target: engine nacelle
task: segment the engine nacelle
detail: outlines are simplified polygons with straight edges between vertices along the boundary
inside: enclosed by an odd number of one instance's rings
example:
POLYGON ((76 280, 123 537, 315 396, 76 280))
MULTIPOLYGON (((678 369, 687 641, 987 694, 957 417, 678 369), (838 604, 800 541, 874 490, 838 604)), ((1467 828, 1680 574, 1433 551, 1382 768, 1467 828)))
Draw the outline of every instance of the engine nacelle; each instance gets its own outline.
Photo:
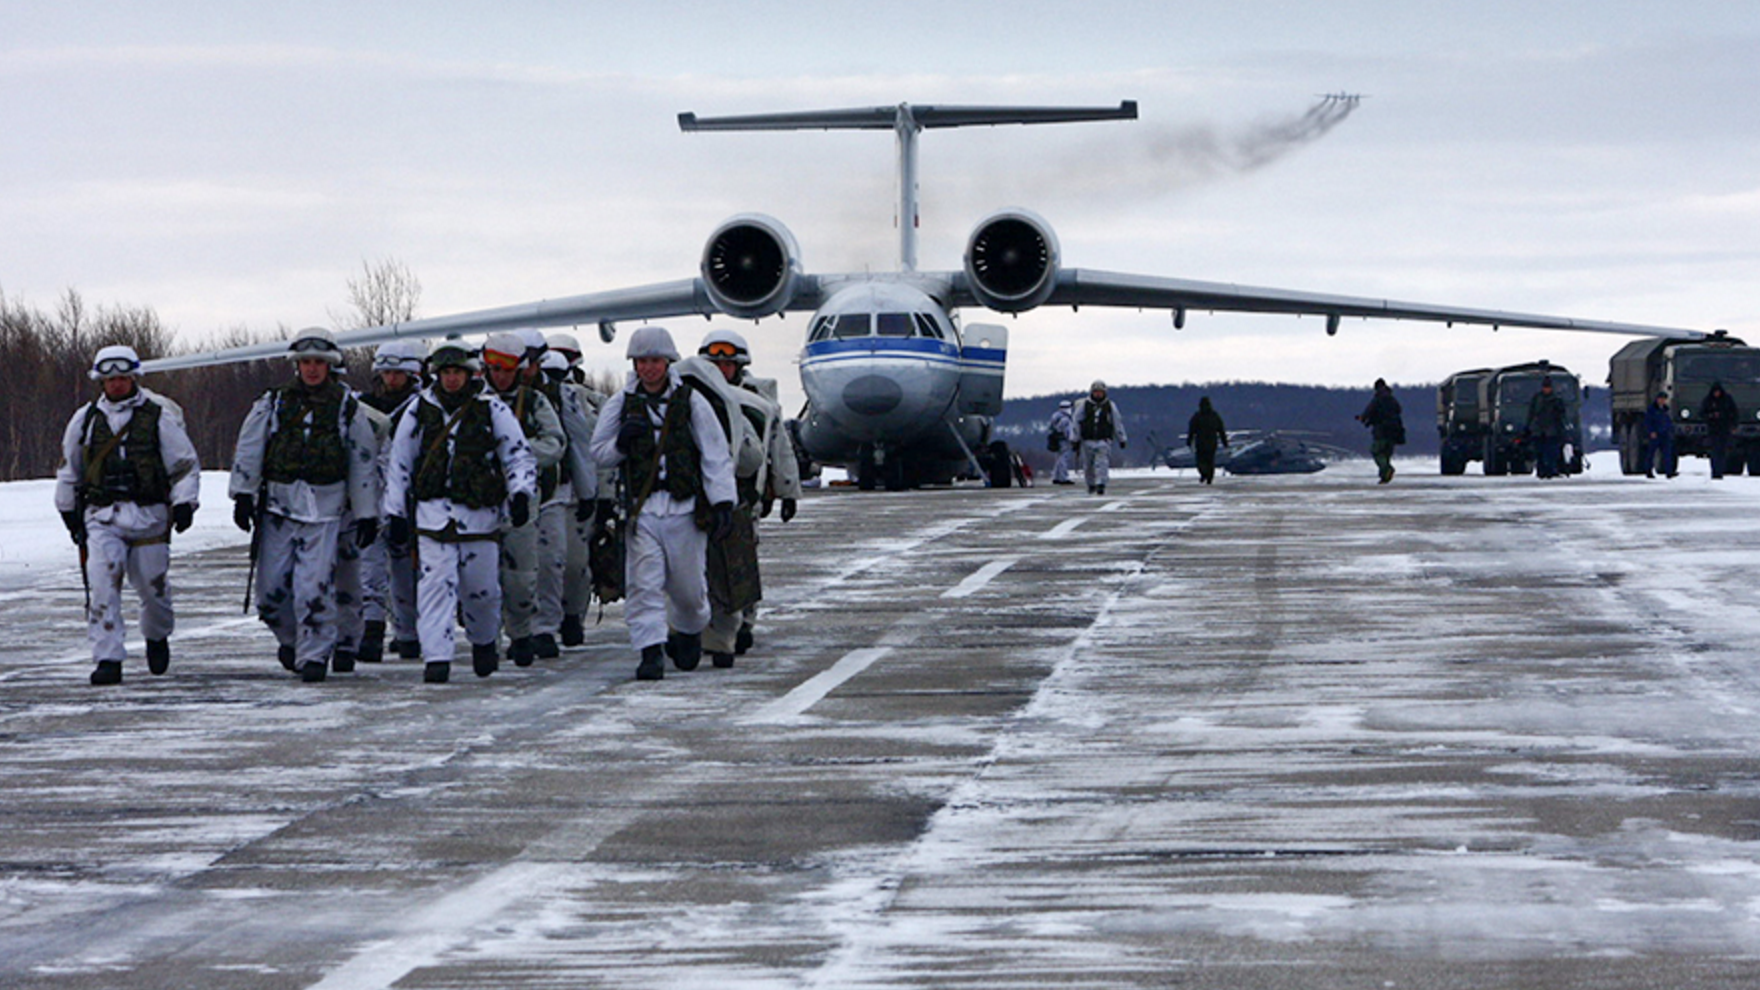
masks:
POLYGON ((964 270, 976 299, 987 308, 1003 312, 1023 312, 1045 303, 1055 287, 1059 263, 1059 248, 1055 235, 1046 221, 1032 212, 1020 209, 1007 209, 991 215, 980 222, 969 238, 964 260, 964 270))
POLYGON ((700 273, 710 298, 721 311, 737 317, 755 319, 782 312, 793 299, 801 277, 799 250, 793 235, 776 219, 760 214, 742 214, 725 221, 709 238, 701 258, 700 273))

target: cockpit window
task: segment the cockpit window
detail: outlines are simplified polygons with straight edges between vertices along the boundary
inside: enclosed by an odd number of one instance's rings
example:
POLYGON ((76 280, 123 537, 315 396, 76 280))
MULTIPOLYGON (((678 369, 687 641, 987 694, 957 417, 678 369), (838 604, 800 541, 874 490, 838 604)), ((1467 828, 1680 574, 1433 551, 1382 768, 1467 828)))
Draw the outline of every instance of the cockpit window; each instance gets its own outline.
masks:
POLYGON ((888 337, 908 337, 912 335, 913 325, 910 313, 878 313, 875 318, 878 335, 888 337))
POLYGON ((809 342, 815 342, 827 339, 831 336, 834 319, 828 316, 823 316, 815 320, 809 334, 809 342))
POLYGON ((832 333, 838 338, 842 339, 869 336, 871 332, 870 319, 870 313, 852 313, 838 316, 832 333))
POLYGON ((940 340, 945 339, 944 333, 931 315, 924 313, 915 313, 914 315, 919 335, 926 338, 940 340))

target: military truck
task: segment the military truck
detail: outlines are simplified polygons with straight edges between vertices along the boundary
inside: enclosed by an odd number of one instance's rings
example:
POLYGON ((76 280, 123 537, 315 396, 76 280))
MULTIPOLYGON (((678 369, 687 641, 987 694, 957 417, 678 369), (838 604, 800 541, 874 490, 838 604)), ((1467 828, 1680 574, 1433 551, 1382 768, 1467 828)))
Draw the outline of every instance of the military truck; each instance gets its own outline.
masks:
POLYGON ((1709 440, 1700 409, 1713 384, 1720 383, 1736 403, 1739 418, 1731 438, 1726 471, 1737 475, 1745 466, 1750 474, 1760 475, 1760 350, 1720 330, 1700 341, 1675 338, 1642 338, 1623 346, 1611 359, 1609 383, 1614 437, 1619 446, 1621 469, 1626 475, 1644 473, 1644 413, 1657 394, 1668 395, 1675 428, 1674 441, 1677 456, 1708 456, 1709 440))
POLYGON ((1484 472, 1487 476, 1531 472, 1534 467, 1536 448, 1527 433, 1530 402, 1541 391, 1543 379, 1551 378, 1554 391, 1566 404, 1564 455, 1560 472, 1570 475, 1581 473, 1583 466, 1581 411, 1584 390, 1578 376, 1561 366, 1541 360, 1497 369, 1480 382, 1480 416, 1484 429, 1484 472))
POLYGON ((1566 404, 1565 456, 1560 466, 1563 474, 1581 473, 1583 464, 1581 405, 1584 392, 1579 377, 1564 367, 1543 360, 1495 369, 1478 369, 1460 372, 1444 380, 1438 391, 1438 426, 1441 442, 1441 474, 1461 475, 1469 461, 1482 461, 1484 474, 1494 476, 1532 472, 1537 451, 1527 432, 1530 403, 1546 377, 1552 379, 1554 391, 1566 404))
POLYGON ((1438 388, 1437 407, 1437 425, 1440 443, 1440 472, 1444 475, 1463 475, 1468 462, 1483 460, 1485 428, 1480 422, 1479 403, 1481 381, 1493 372, 1491 368, 1459 372, 1446 378, 1438 388))

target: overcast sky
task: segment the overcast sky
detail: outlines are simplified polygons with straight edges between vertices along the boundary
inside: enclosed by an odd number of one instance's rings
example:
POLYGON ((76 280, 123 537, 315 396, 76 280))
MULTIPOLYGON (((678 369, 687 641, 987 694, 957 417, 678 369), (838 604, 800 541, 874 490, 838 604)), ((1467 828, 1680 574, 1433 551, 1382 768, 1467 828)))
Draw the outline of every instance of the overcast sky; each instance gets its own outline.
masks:
MULTIPOLYGON (((922 269, 956 269, 971 226, 996 207, 1029 206, 1057 228, 1066 266, 1760 334, 1760 4, 1744 2, 1087 2, 692 2, 152 3, 0 1, 0 293, 44 310, 73 287, 92 305, 148 306, 191 343, 237 328, 320 325, 346 309, 346 283, 368 260, 398 259, 421 279, 424 317, 691 276, 709 231, 736 211, 769 212, 794 230, 808 271, 896 268, 893 138, 885 132, 681 134, 676 113, 720 114, 912 103, 1141 103, 1140 121, 927 132, 921 145, 922 269), (1268 140, 1328 91, 1368 93, 1357 112, 1307 141, 1268 140)), ((1335 340, 1312 318, 1194 314, 1178 333, 1164 314, 1091 309, 964 317, 1011 325, 1010 395, 1081 389, 1095 376, 1123 385, 1240 379, 1359 385, 1372 378, 1432 382, 1461 368, 1551 357, 1599 384, 1622 337, 1347 321, 1335 340)), ((805 319, 744 324, 759 366, 799 395, 794 363, 805 319)), ((669 324, 691 349, 710 324, 694 319, 669 324)), ((589 352, 596 366, 621 366, 622 340, 589 352)))

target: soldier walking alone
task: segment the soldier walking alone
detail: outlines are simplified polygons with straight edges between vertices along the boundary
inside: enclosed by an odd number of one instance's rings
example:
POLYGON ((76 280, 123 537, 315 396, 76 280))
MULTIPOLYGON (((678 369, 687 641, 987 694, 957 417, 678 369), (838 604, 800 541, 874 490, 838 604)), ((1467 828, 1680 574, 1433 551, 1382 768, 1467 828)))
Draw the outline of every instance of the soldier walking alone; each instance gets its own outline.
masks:
POLYGON ((1106 384, 1098 380, 1092 383, 1089 395, 1076 403, 1071 414, 1070 441, 1079 448, 1086 483, 1090 494, 1104 495, 1109 478, 1110 455, 1114 441, 1122 450, 1128 443, 1122 418, 1115 403, 1109 399, 1106 384))
POLYGON ((121 683, 126 652, 121 587, 125 575, 140 597, 149 672, 164 675, 169 665, 168 639, 175 623, 168 582, 170 536, 189 529, 198 505, 200 482, 198 457, 175 404, 138 386, 140 359, 131 347, 115 344, 97 352, 88 376, 100 384, 101 396, 75 413, 63 434, 63 458, 55 490, 56 507, 75 544, 81 548, 81 564, 90 594, 87 610, 88 637, 95 666, 89 681, 95 686, 121 683))
POLYGON ((1540 390, 1530 400, 1526 429, 1526 433, 1535 446, 1537 476, 1542 479, 1557 477, 1562 471, 1562 450, 1566 431, 1567 409, 1563 398, 1555 392, 1553 379, 1548 375, 1542 377, 1540 390))
POLYGON ((1222 417, 1213 409, 1209 396, 1200 397, 1199 407, 1188 423, 1187 444, 1194 452, 1200 483, 1213 485, 1218 444, 1224 447, 1229 446, 1222 417))
POLYGON ((1379 484, 1388 484, 1395 475, 1392 459, 1395 447, 1404 443, 1406 439, 1401 407, 1384 379, 1377 379, 1374 385, 1374 394, 1365 409, 1356 418, 1371 430, 1371 453, 1379 472, 1379 484))

